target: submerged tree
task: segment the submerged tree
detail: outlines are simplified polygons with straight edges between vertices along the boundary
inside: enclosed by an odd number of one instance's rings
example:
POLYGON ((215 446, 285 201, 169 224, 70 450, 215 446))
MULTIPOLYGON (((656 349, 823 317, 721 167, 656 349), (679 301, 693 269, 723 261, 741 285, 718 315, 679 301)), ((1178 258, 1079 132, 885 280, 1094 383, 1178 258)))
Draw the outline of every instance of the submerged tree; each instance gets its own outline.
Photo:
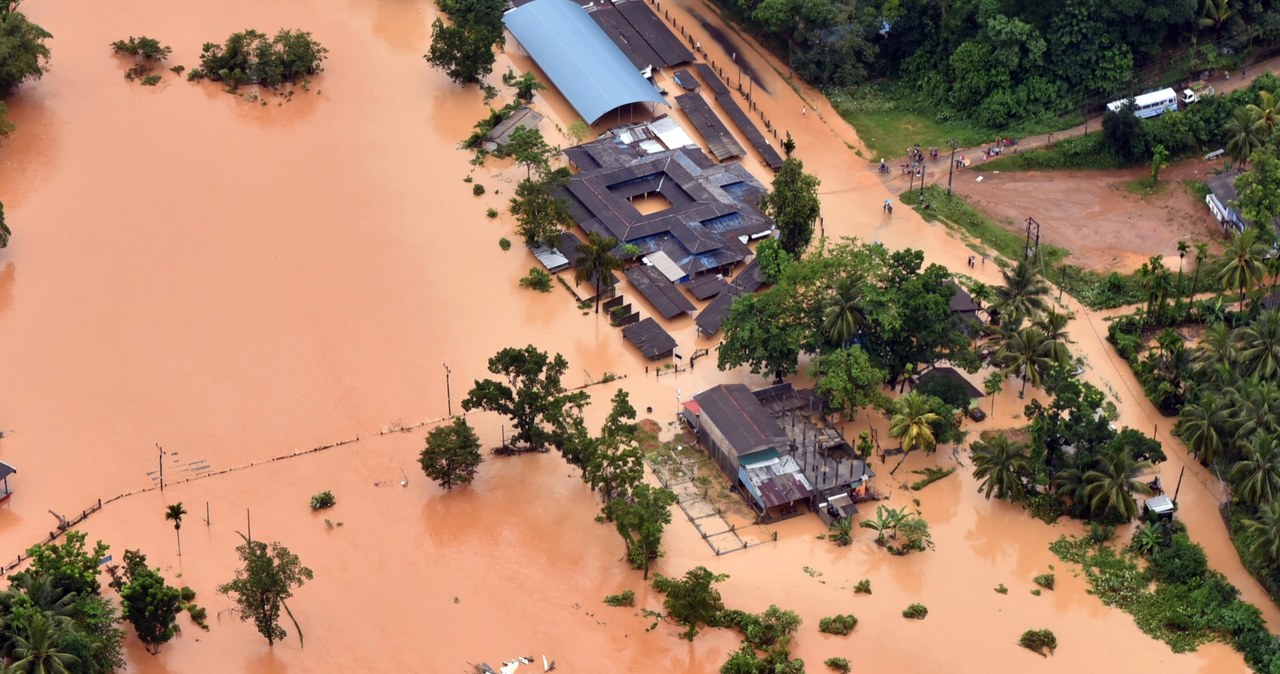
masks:
POLYGON ((313 571, 303 565, 298 557, 278 542, 267 543, 246 539, 236 550, 244 565, 237 570, 235 579, 218 587, 218 592, 231 598, 237 605, 241 621, 252 621, 271 646, 277 640, 282 640, 288 635, 279 623, 282 607, 292 621, 302 644, 303 636, 300 627, 286 603, 293 595, 294 590, 313 578, 313 571))
POLYGON ((811 242, 815 223, 820 214, 820 201, 816 190, 822 182, 815 176, 804 172, 803 164, 798 158, 788 157, 772 182, 772 190, 761 199, 761 208, 774 222, 779 231, 779 240, 783 249, 798 259, 811 242))
POLYGON ((728 574, 715 574, 703 566, 698 566, 686 572, 682 579, 671 579, 658 574, 653 581, 653 587, 666 595, 664 606, 667 612, 667 616, 686 628, 681 637, 691 641, 697 634, 699 625, 711 625, 715 623, 718 615, 725 609, 720 593, 713 585, 729 578, 728 574))
POLYGON ((1025 494, 1027 481, 1032 475, 1030 460, 1026 453, 1026 448, 1009 440, 1002 431, 989 440, 973 443, 971 456, 974 467, 973 477, 979 481, 979 488, 989 500, 994 493, 995 498, 1016 500, 1025 494))
POLYGON ((531 345, 523 348, 504 348, 488 360, 488 369, 492 374, 505 376, 505 382, 488 379, 477 381, 462 404, 464 410, 482 409, 505 415, 512 419, 516 430, 511 439, 512 444, 523 443, 531 449, 542 449, 554 438, 555 422, 563 418, 564 409, 571 405, 583 405, 589 396, 583 391, 567 393, 561 381, 568 368, 568 363, 560 353, 552 357, 531 345))
POLYGON ((512 157, 517 164, 527 167, 527 179, 532 179, 532 171, 536 168, 541 176, 550 170, 550 163, 552 158, 559 154, 559 148, 548 144, 539 129, 535 127, 518 126, 510 132, 507 142, 494 154, 500 157, 512 157))
MULTIPOLYGON (((7 247, 11 236, 11 232, 5 221, 4 206, 2 202, 0 202, 0 248, 7 247)), ((0 123, 2 123, 3 106, 0 104, 0 123)))
POLYGON ((535 178, 521 180, 516 187, 515 194, 510 201, 509 211, 517 220, 516 232, 521 236, 527 246, 545 245, 549 247, 556 247, 560 234, 574 224, 568 203, 556 194, 569 181, 569 172, 564 167, 545 173, 535 178))
POLYGON ((941 418, 932 410, 927 396, 912 390, 896 401, 895 411, 891 419, 889 432, 891 437, 899 440, 906 451, 920 449, 928 453, 933 451, 937 443, 932 425, 941 418))
POLYGON ((458 485, 471 483, 482 459, 479 438, 463 417, 457 416, 450 424, 432 429, 427 436, 426 445, 420 455, 420 464, 425 474, 447 491, 458 485))
POLYGON ((515 90, 515 95, 517 100, 528 103, 532 101, 534 96, 535 92, 546 89, 546 85, 537 80, 536 76, 531 72, 525 72, 518 76, 508 67, 508 71, 503 76, 503 83, 515 90))
POLYGON ((152 569, 147 566, 145 556, 138 551, 128 550, 125 554, 125 571, 120 593, 124 618, 133 625, 140 641, 152 655, 157 654, 163 644, 168 642, 178 631, 175 619, 182 609, 181 593, 178 589, 167 584, 158 569, 152 569))
POLYGON ((677 502, 676 494, 669 489, 652 487, 646 484, 637 484, 630 492, 629 496, 611 501, 607 507, 608 514, 627 546, 627 558, 634 568, 643 569, 643 577, 647 580, 651 561, 660 555, 662 537, 665 526, 671 522, 670 506, 677 502))
POLYGON ((449 15, 450 22, 447 26, 439 17, 432 24, 432 36, 429 51, 424 57, 430 64, 442 70, 457 84, 479 83, 491 73, 495 60, 494 48, 502 46, 505 42, 502 19, 507 4, 501 0, 444 0, 438 3, 443 11, 449 15))
POLYGON ((312 38, 310 32, 280 29, 273 38, 252 29, 232 34, 223 44, 205 43, 202 49, 200 67, 189 72, 189 79, 196 80, 204 78, 225 83, 231 90, 247 84, 276 87, 286 83, 299 81, 323 71, 322 63, 327 58, 328 50, 312 38))
POLYGON ((0 99, 9 96, 27 79, 39 79, 43 74, 50 55, 50 49, 43 43, 53 36, 38 25, 32 22, 21 12, 14 11, 11 5, 6 12, 0 14, 0 99))

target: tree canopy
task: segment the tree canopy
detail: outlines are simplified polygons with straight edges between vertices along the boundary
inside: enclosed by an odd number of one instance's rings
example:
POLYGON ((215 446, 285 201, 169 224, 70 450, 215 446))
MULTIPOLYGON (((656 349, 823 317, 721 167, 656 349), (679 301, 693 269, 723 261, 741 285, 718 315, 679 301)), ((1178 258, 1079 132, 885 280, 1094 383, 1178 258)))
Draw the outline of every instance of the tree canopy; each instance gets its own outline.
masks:
POLYGON ((432 429, 428 434, 425 447, 420 454, 420 464, 425 474, 446 490, 472 481, 479 465, 484 460, 480 452, 480 440, 463 416, 453 418, 451 423, 432 429))
POLYGON ((457 84, 481 83, 492 71, 495 60, 494 47, 501 48, 505 43, 502 15, 506 8, 506 2, 502 0, 438 0, 437 4, 444 13, 448 14, 451 23, 445 24, 439 17, 433 21, 431 44, 428 53, 424 57, 430 64, 442 70, 457 84))
MULTIPOLYGON (((50 56, 50 51, 44 41, 53 37, 50 33, 31 21, 22 13, 10 9, 0 14, 0 98, 6 97, 14 93, 23 82, 32 79, 39 79, 43 74, 50 56)), ((3 116, 0 113, 0 127, 4 127, 3 116)))
POLYGON ((544 449, 555 437, 555 422, 561 419, 567 407, 574 404, 583 405, 588 398, 585 392, 567 392, 561 381, 568 368, 568 362, 559 353, 552 357, 531 345, 523 348, 504 348, 488 360, 488 368, 491 373, 503 376, 505 381, 486 379, 477 381, 462 404, 464 410, 483 409, 511 417, 516 431, 511 437, 511 444, 523 444, 531 449, 544 449))
POLYGON ((817 189, 821 182, 816 176, 804 172, 803 163, 794 157, 788 157, 774 179, 771 191, 760 199, 761 209, 772 218, 779 232, 779 241, 783 250, 798 258, 807 247, 812 239, 814 227, 820 212, 820 201, 817 194, 817 189))
POLYGON ((293 596, 293 591, 313 579, 313 572, 294 554, 278 542, 268 543, 246 539, 236 550, 244 566, 237 569, 234 580, 217 587, 218 592, 228 596, 236 603, 241 621, 252 621, 257 629, 268 641, 269 645, 285 638, 287 634, 280 624, 281 608, 287 613, 298 632, 300 644, 303 636, 301 629, 285 602, 293 596))

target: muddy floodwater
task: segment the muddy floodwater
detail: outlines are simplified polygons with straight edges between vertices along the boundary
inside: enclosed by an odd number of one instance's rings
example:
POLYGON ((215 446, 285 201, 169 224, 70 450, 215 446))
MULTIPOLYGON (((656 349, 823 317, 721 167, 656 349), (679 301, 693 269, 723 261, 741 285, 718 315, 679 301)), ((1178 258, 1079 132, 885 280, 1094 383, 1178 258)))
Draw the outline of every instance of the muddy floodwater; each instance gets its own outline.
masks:
MULTIPOLYGON (((474 485, 446 494, 425 478, 415 463, 427 426, 380 436, 380 431, 439 419, 454 411, 495 350, 527 344, 566 354, 571 387, 618 373, 620 382, 592 387, 595 425, 614 390, 625 387, 642 414, 667 424, 681 400, 720 381, 762 382, 743 372, 718 373, 708 357, 692 370, 658 378, 605 320, 582 312, 560 286, 545 295, 516 287, 535 260, 518 246, 503 252, 497 240, 513 236, 510 217, 486 218, 486 208, 502 209, 523 171, 498 162, 474 170, 456 146, 486 109, 478 91, 458 89, 423 62, 435 10, 431 2, 402 0, 182 3, 62 0, 23 5, 53 35, 51 71, 6 102, 18 132, 0 144, 0 193, 14 240, 0 255, 0 351, 6 355, 0 390, 0 459, 16 465, 15 496, 0 511, 0 564, 55 528, 51 511, 70 518, 99 501, 154 487, 162 461, 169 486, 112 501, 81 526, 114 549, 139 548, 210 611, 208 633, 181 619, 184 633, 153 658, 130 637, 129 670, 143 672, 462 671, 467 663, 545 654, 567 672, 715 672, 739 639, 715 630, 685 643, 673 626, 600 603, 604 595, 633 588, 642 607, 660 610, 660 601, 623 562, 617 533, 593 521, 598 503, 556 454, 488 459, 474 485), (200 45, 244 29, 305 28, 331 50, 325 73, 290 96, 248 100, 168 74, 155 89, 129 83, 107 43, 142 33, 174 46, 171 64, 195 65, 200 45), (251 526, 254 538, 283 541, 316 572, 290 603, 306 635, 269 647, 213 589, 231 578, 238 534, 251 526), (188 509, 180 558, 163 507, 180 500, 188 509), (192 478, 358 437, 341 447, 200 479, 192 478), (307 498, 329 488, 337 507, 314 515, 307 498), (468 174, 487 191, 476 198, 468 174)), ((1243 672, 1240 656, 1218 643, 1181 656, 1141 634, 1127 615, 1101 605, 1046 547, 1057 535, 1081 533, 1077 525, 1044 526, 1006 504, 981 499, 965 463, 956 474, 914 495, 897 482, 914 467, 955 464, 946 450, 933 457, 912 456, 897 476, 876 478, 896 506, 919 498, 938 549, 904 558, 890 557, 862 530, 851 548, 832 548, 811 516, 763 529, 778 540, 717 558, 677 509, 657 571, 674 576, 699 563, 732 576, 721 586, 728 605, 758 612, 772 603, 800 612, 805 622, 793 646, 814 672, 828 656, 848 657, 857 671, 1098 671, 1243 672), (1028 628, 1051 628, 1061 647, 1046 660, 1015 645, 1028 628), (854 612, 861 622, 847 639, 817 634, 820 617, 854 612), (1035 598, 1030 579, 1056 565, 1058 588, 1035 598), (928 605, 926 621, 906 621, 899 614, 912 601, 928 605), (854 596, 852 584, 869 577, 874 594, 854 596)), ((960 269, 968 249, 905 209, 883 217, 879 204, 890 195, 854 151, 856 136, 812 90, 787 83, 782 65, 723 27, 697 39, 722 68, 735 50, 755 71, 757 103, 776 128, 791 130, 807 167, 823 179, 823 233, 923 248, 930 259, 960 269)), ((1278 613, 1240 567, 1213 511, 1217 484, 1192 464, 1183 488, 1183 515, 1211 558, 1274 623, 1278 613)), ((1072 327, 1094 382, 1119 396, 1123 422, 1147 430, 1156 418, 1083 313, 1072 327)), ((539 96, 548 129, 573 123, 563 99, 553 91, 539 96)), ((686 317, 668 325, 685 354, 707 346, 686 317)), ((510 432, 496 416, 470 417, 488 445, 510 432)), ((1017 397, 1006 393, 989 427, 1016 425, 1017 397)), ((1186 454, 1177 449, 1161 471, 1171 485, 1186 454)), ((695 35, 699 25, 682 7, 663 3, 695 35)), ((988 283, 997 281, 994 263, 973 272, 988 283)), ((514 55, 500 58, 497 70, 528 63, 514 55)))

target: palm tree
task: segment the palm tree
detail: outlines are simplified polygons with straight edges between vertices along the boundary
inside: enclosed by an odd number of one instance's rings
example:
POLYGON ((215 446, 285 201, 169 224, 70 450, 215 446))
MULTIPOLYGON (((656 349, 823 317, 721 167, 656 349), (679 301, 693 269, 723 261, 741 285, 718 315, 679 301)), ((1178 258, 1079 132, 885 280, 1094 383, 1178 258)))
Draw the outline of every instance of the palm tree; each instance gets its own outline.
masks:
POLYGON ((1206 328, 1194 350, 1195 364, 1198 373, 1208 372, 1220 364, 1234 366, 1236 359, 1236 335, 1226 323, 1216 323, 1206 328))
POLYGON ((1011 442, 1002 431, 989 441, 978 441, 973 443, 971 457, 974 467, 973 477, 980 481, 980 488, 988 499, 995 493, 996 498, 1016 500, 1024 494, 1026 480, 1030 473, 1030 461, 1021 445, 1011 442))
POLYGON ((1257 93, 1259 104, 1247 104, 1246 108, 1252 118, 1256 119, 1259 130, 1263 132, 1262 142, 1268 140, 1274 132, 1276 127, 1280 122, 1280 99, 1276 98, 1273 93, 1265 90, 1261 90, 1257 93))
POLYGON ((165 515, 165 520, 174 522, 175 533, 177 537, 178 551, 179 556, 181 556, 180 531, 182 519, 187 513, 184 508, 182 503, 180 502, 167 507, 165 515))
POLYGON ((899 398, 896 405, 896 410, 891 420, 890 429, 890 436, 899 440, 906 451, 920 449, 926 452, 931 452, 937 443, 931 424, 941 420, 941 416, 929 410, 927 397, 916 391, 911 391, 899 398))
POLYGON ((1231 390, 1231 403, 1234 413, 1234 428, 1233 447, 1244 448, 1255 434, 1268 433, 1276 429, 1276 421, 1280 412, 1280 385, 1270 380, 1242 380, 1231 390))
POLYGON ((1066 345, 1074 342, 1067 336, 1066 329, 1069 319, 1067 315, 1058 313, 1055 306, 1051 312, 1042 316, 1033 323, 1033 327, 1039 330, 1045 335, 1046 343, 1045 350, 1051 361, 1058 365, 1065 366, 1071 363, 1071 353, 1066 345))
POLYGON ((1241 502, 1257 507, 1275 500, 1280 493, 1280 447, 1275 446, 1275 437, 1259 434, 1250 438, 1241 458, 1233 467, 1230 474, 1233 489, 1241 502))
POLYGON ((1221 30, 1236 13, 1230 0, 1204 0, 1199 22, 1202 27, 1215 29, 1215 42, 1218 38, 1221 30))
POLYGON ((821 330, 831 344, 842 346, 847 346, 868 322, 860 306, 862 299, 859 287, 850 278, 841 278, 837 283, 833 293, 825 301, 821 330))
POLYGON ((607 282, 612 286, 613 280, 612 272, 622 269, 623 263, 611 253, 618 245, 618 240, 612 237, 603 237, 594 232, 588 234, 587 241, 579 244, 577 249, 579 257, 575 262, 575 283, 584 283, 594 279, 596 294, 595 313, 599 313, 602 284, 607 282))
POLYGON ((1193 283, 1191 289, 1191 297, 1193 300, 1198 291, 1198 279, 1202 266, 1209 256, 1209 250, 1208 243, 1196 243, 1196 253, 1195 260, 1196 266, 1193 278, 1193 283))
POLYGON ((12 664, 17 670, 32 674, 71 674, 69 666, 78 664, 80 660, 75 656, 60 650, 59 645, 65 638, 69 629, 70 619, 41 612, 32 612, 12 626, 9 646, 13 657, 12 664))
POLYGON ((1117 515, 1125 521, 1131 520, 1137 516, 1138 510, 1133 494, 1138 493, 1148 496, 1152 490, 1138 477, 1153 466, 1149 461, 1136 461, 1126 452, 1122 452, 1115 456, 1104 456, 1095 464, 1095 468, 1084 473, 1084 495, 1095 516, 1113 514, 1117 515))
POLYGON ((1051 345, 1042 331, 1035 327, 1021 329, 1009 338, 995 358, 995 362, 1002 367, 1005 374, 1015 374, 1021 377, 1023 384, 1019 395, 1024 397, 1026 386, 1029 380, 1036 387, 1040 386, 1044 375, 1050 371, 1054 362, 1050 356, 1051 345))
POLYGON ((1185 258, 1190 249, 1190 244, 1184 240, 1177 241, 1177 248, 1179 255, 1179 264, 1177 286, 1177 302, 1175 306, 1180 306, 1185 288, 1183 282, 1183 275, 1185 258))
POLYGON ((1236 355, 1245 375, 1268 379, 1280 374, 1280 311, 1274 310, 1262 311, 1252 322, 1237 331, 1239 347, 1236 355))
POLYGON ((998 310, 1001 322, 1009 321, 1015 323, 1022 318, 1028 318, 1048 308, 1049 286, 1032 263, 1024 259, 1019 261, 1010 269, 1002 270, 1004 285, 995 288, 993 306, 998 310))
POLYGON ((1222 131, 1227 140, 1225 149, 1228 155, 1242 167, 1246 166, 1249 159, 1255 150, 1262 146, 1265 132, 1259 121, 1248 108, 1242 107, 1235 110, 1227 123, 1223 126, 1222 131))
POLYGON ((1264 245, 1256 241, 1256 231, 1251 229, 1235 235, 1224 251, 1221 261, 1222 266, 1218 273, 1218 280, 1221 287, 1228 291, 1238 289, 1240 293, 1240 302, 1242 311, 1246 292, 1259 284, 1265 272, 1262 261, 1267 252, 1264 245))
POLYGON ((1280 500, 1273 500, 1260 508, 1256 517, 1244 520, 1244 527, 1255 536, 1250 548, 1250 552, 1255 558, 1259 558, 1274 566, 1280 559, 1280 500))
POLYGON ((1162 324, 1166 308, 1166 303, 1171 292, 1175 290, 1172 273, 1164 266, 1162 258, 1154 256, 1140 268, 1138 275, 1147 291, 1148 299, 1147 314, 1156 325, 1162 324))
POLYGON ((1194 456, 1209 464, 1215 462, 1224 452, 1229 438, 1228 429, 1231 420, 1228 411, 1229 407, 1217 393, 1208 393, 1198 403, 1186 405, 1180 413, 1177 424, 1177 432, 1194 456))

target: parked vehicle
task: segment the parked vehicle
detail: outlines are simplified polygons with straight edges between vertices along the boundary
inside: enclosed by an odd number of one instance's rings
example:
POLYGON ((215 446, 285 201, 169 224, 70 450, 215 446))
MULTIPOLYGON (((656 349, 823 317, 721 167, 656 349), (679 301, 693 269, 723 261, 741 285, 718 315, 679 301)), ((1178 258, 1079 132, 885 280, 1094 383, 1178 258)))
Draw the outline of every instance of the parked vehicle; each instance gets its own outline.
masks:
POLYGON ((1188 88, 1184 89, 1182 93, 1181 101, 1183 105, 1189 105, 1199 102, 1203 97, 1214 95, 1214 88, 1206 82, 1198 81, 1190 84, 1188 88))
MULTIPOLYGON (((1171 87, 1133 97, 1132 113, 1141 118, 1151 118, 1169 111, 1177 111, 1178 95, 1171 87)), ((1121 99, 1107 104, 1108 109, 1114 112, 1118 112, 1129 105, 1129 99, 1121 99)))

